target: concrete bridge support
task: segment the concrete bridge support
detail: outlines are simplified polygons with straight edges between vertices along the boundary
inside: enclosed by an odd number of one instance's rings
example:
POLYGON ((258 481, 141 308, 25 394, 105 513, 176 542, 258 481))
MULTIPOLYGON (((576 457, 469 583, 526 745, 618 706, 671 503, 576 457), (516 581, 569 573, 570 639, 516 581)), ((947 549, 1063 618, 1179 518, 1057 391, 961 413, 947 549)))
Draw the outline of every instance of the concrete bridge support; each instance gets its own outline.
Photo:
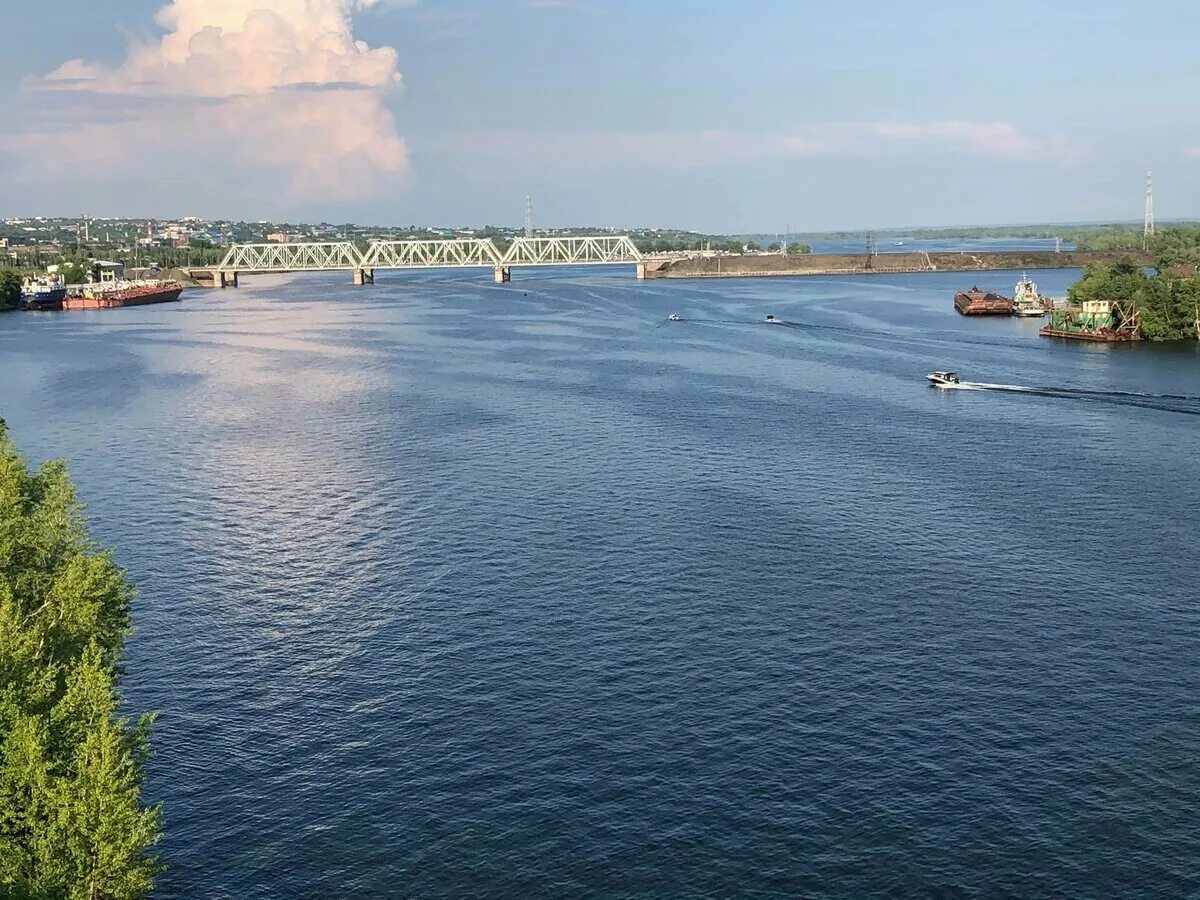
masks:
POLYGON ((643 261, 636 264, 636 278, 639 280, 646 280, 646 265, 643 261))
POLYGON ((511 268, 507 266, 497 266, 495 269, 494 280, 496 284, 500 284, 509 283, 511 280, 511 268))
POLYGON ((356 268, 354 271, 353 282, 355 286, 373 285, 375 280, 373 268, 356 268))
POLYGON ((237 271, 214 270, 212 286, 215 289, 223 289, 227 287, 231 287, 235 288, 239 286, 239 276, 237 271))

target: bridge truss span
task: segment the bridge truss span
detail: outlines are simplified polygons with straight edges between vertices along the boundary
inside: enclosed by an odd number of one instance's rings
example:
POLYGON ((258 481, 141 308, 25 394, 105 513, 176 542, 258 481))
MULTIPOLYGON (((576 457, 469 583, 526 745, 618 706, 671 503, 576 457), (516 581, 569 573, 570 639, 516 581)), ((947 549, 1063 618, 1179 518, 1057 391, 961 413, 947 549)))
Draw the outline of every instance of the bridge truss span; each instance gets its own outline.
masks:
POLYGON ((509 282, 513 267, 624 264, 637 264, 637 278, 645 278, 645 260, 628 235, 553 237, 517 237, 503 254, 490 239, 374 240, 363 251, 352 241, 249 244, 232 246, 219 265, 207 270, 214 287, 237 286, 239 274, 350 270, 356 285, 373 284, 376 269, 419 269, 489 267, 493 269, 496 283, 509 282))
POLYGON ((362 256, 353 242, 345 242, 269 244, 246 244, 233 246, 218 267, 218 271, 265 272, 289 272, 317 270, 321 271, 343 269, 358 270, 363 267, 362 256))
POLYGON ((453 240, 389 241, 373 241, 363 256, 361 266, 370 269, 395 269, 461 267, 493 267, 501 265, 501 255, 490 239, 459 239, 453 240))
POLYGON ((639 263, 643 262, 643 256, 629 237, 625 235, 606 235, 602 236, 560 237, 518 237, 500 262, 503 267, 639 263))

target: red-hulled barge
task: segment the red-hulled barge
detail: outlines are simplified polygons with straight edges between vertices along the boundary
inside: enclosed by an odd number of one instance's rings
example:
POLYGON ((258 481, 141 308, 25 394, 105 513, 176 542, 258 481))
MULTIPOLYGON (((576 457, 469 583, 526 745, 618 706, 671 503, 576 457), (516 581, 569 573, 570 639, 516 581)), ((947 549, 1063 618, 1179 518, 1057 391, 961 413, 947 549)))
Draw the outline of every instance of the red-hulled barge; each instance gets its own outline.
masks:
POLYGON ((183 288, 177 281, 114 281, 84 286, 76 292, 70 293, 63 301, 63 310, 83 310, 106 309, 174 302, 180 299, 183 288))
POLYGON ((977 287, 973 287, 970 291, 960 292, 954 297, 954 304, 957 311, 963 316, 980 316, 989 315, 1012 316, 1014 308, 1013 300, 990 291, 982 291, 977 287))

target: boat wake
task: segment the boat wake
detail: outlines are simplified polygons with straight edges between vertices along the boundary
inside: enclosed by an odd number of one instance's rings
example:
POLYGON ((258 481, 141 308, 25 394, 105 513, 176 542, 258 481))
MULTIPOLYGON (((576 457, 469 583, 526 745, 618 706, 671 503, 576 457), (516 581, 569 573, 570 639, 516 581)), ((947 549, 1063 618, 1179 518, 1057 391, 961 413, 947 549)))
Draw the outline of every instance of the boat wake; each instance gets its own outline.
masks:
POLYGON ((1103 390, 1094 390, 1049 386, 1031 386, 963 381, 957 384, 942 386, 959 390, 990 391, 1069 399, 1088 400, 1196 415, 1200 415, 1200 396, 1143 392, 1103 390))

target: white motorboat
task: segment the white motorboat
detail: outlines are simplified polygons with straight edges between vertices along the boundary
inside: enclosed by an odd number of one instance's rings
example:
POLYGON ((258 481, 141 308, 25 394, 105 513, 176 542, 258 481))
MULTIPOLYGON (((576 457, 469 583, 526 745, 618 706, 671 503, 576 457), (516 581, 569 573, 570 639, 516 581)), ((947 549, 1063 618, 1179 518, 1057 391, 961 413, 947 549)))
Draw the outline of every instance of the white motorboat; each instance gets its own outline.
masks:
POLYGON ((927 375, 927 379, 936 387, 954 387, 960 385, 960 377, 954 372, 938 370, 927 375))
POLYGON ((668 316, 668 321, 676 322, 681 321, 679 316, 673 313, 668 316))

